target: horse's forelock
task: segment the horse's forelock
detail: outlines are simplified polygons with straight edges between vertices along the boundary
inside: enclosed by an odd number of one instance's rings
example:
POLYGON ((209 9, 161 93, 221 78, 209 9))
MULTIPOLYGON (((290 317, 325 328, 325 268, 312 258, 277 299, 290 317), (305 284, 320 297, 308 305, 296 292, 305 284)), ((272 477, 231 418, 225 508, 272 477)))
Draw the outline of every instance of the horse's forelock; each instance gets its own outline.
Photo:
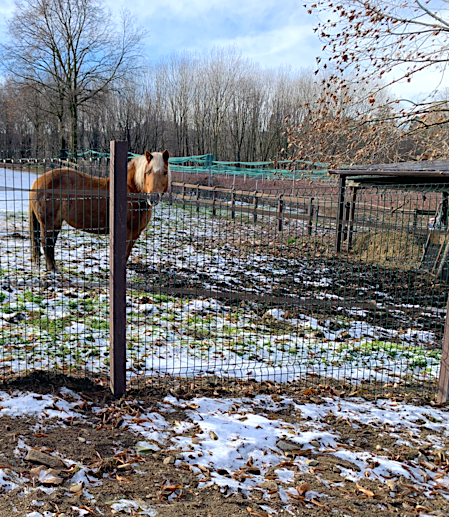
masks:
MULTIPOLYGON (((144 192, 145 178, 145 173, 148 162, 146 156, 145 155, 134 158, 135 162, 135 170, 134 181, 136 186, 140 192, 144 192)), ((152 169, 155 173, 165 170, 166 164, 163 158, 163 154, 159 152, 154 152, 156 153, 151 153, 152 157, 151 162, 152 169)), ((168 171, 168 186, 170 189, 171 183, 171 173, 170 168, 167 163, 168 171)))
POLYGON ((146 164, 148 163, 145 155, 134 158, 132 161, 135 167, 134 178, 134 182, 137 188, 141 192, 143 192, 145 180, 145 176, 146 164))

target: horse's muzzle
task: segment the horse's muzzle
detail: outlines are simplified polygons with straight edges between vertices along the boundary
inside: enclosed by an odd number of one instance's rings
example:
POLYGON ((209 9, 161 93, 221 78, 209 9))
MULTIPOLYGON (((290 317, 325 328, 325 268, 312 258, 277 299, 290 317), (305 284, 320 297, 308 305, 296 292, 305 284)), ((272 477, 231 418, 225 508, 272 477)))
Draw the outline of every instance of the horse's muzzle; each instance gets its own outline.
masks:
POLYGON ((162 198, 163 193, 152 193, 148 195, 147 198, 148 205, 153 206, 157 206, 160 202, 162 198))

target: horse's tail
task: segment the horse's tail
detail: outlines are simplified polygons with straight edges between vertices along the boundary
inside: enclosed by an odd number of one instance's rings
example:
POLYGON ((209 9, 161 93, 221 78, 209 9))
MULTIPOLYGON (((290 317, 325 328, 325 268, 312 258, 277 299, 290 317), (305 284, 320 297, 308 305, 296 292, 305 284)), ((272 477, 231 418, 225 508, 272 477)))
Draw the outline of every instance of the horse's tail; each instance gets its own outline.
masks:
POLYGON ((32 248, 32 264, 39 264, 41 252, 40 249, 40 224, 36 216, 34 209, 34 201, 30 199, 28 208, 29 224, 29 234, 31 242, 32 248))

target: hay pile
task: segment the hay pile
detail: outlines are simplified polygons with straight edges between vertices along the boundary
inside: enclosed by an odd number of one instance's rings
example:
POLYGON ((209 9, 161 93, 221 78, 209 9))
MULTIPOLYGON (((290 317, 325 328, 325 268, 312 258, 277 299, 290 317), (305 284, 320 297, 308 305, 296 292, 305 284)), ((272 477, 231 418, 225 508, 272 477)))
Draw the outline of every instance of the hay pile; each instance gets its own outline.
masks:
POLYGON ((423 238, 415 234, 404 231, 379 231, 377 232, 367 232, 357 237, 353 249, 354 253, 362 260, 368 262, 372 262, 386 266, 390 266, 401 269, 419 269, 423 251, 423 238))

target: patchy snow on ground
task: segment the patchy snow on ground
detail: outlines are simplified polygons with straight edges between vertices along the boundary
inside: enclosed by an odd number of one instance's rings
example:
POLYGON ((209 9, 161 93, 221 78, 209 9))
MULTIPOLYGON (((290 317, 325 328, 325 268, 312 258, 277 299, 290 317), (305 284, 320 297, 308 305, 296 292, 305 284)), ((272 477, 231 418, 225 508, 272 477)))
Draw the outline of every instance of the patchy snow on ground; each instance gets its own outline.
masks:
MULTIPOLYGON (((376 323, 369 310, 337 305, 343 297, 332 293, 332 288, 343 280, 327 264, 299 255, 280 255, 273 246, 279 237, 270 226, 259 226, 251 234, 249 214, 242 214, 233 222, 225 210, 212 217, 210 209, 171 205, 165 201, 154 210, 152 221, 133 250, 128 268, 127 327, 127 377, 136 379, 149 376, 201 376, 214 375, 235 378, 275 379, 283 382, 314 375, 329 377, 354 383, 368 380, 388 383, 433 382, 438 376, 440 359, 439 338, 432 329, 442 322, 438 307, 414 307, 415 314, 408 317, 409 304, 398 305, 389 324, 376 323), (157 292, 165 281, 193 288, 265 295, 276 292, 299 301, 293 317, 289 310, 251 301, 234 304, 208 297, 182 299, 157 292), (329 301, 329 307, 315 310, 299 304, 305 293, 314 300, 329 301), (331 303, 334 308, 332 316, 312 317, 314 313, 330 311, 331 303), (155 293, 147 294, 138 287, 147 287, 153 282, 155 293)), ((60 272, 56 275, 32 268, 28 232, 26 190, 3 192, 0 201, 0 235, 2 242, 0 257, 0 339, 1 347, 0 378, 8 378, 38 369, 105 374, 109 371, 109 294, 106 286, 94 286, 108 281, 109 269, 108 237, 79 232, 64 225, 56 247, 56 259, 60 272)), ((34 176, 0 169, 0 180, 17 189, 28 189, 34 176)), ((374 281, 362 280, 367 285, 356 287, 359 292, 385 300, 393 297, 378 289, 374 281)), ((305 222, 292 220, 283 232, 300 240, 308 232, 305 222)), ((315 232, 325 231, 317 222, 315 232)))
MULTIPOLYGON (((325 398, 321 404, 298 403, 287 397, 256 396, 252 399, 219 399, 197 398, 187 401, 167 397, 161 407, 162 414, 173 409, 183 408, 188 418, 174 426, 169 444, 181 451, 175 464, 181 467, 187 466, 198 473, 204 484, 218 484, 226 494, 239 490, 245 493, 262 489, 265 477, 273 467, 281 467, 274 470, 280 482, 294 482, 294 476, 309 471, 310 457, 324 458, 328 456, 351 463, 353 467, 341 467, 343 478, 356 482, 366 477, 384 484, 391 479, 400 477, 427 491, 443 489, 449 500, 449 476, 446 471, 446 463, 441 470, 423 455, 420 461, 395 461, 385 456, 386 449, 373 452, 361 451, 347 443, 342 443, 338 434, 326 422, 326 416, 349 422, 356 429, 358 422, 373 427, 377 433, 397 437, 397 445, 407 443, 417 448, 427 447, 435 454, 449 440, 449 411, 428 406, 420 407, 404 403, 381 399, 376 402, 368 402, 362 398, 342 399, 337 397, 325 398), (287 410, 299 423, 286 422, 281 418, 274 418, 273 413, 287 410), (285 459, 284 451, 291 452, 294 459, 285 459)), ((165 419, 159 414, 152 412, 139 418, 139 423, 133 423, 132 419, 125 420, 124 426, 140 434, 148 441, 155 440, 159 444, 168 431, 165 419)))
MULTIPOLYGON (((437 496, 449 500, 449 463, 446 452, 449 444, 449 409, 385 399, 370 401, 355 397, 344 398, 328 392, 318 399, 309 395, 310 390, 294 397, 279 394, 248 397, 218 398, 196 397, 186 400, 171 395, 145 410, 141 402, 130 399, 99 408, 87 403, 93 412, 100 416, 113 412, 115 416, 121 416, 121 429, 130 431, 136 436, 135 455, 156 454, 181 471, 189 470, 198 479, 198 489, 216 486, 225 498, 239 493, 250 501, 256 497, 264 502, 262 510, 270 514, 275 496, 287 510, 291 502, 325 506, 333 496, 326 493, 325 487, 359 491, 363 497, 372 498, 384 493, 394 498, 396 494, 425 497, 430 506, 437 496), (323 489, 312 489, 303 479, 311 474, 323 489), (371 481, 370 489, 362 487, 365 480, 371 481), (130 413, 129 408, 140 409, 134 416, 130 413), (350 439, 345 436, 345 429, 350 430, 350 439)), ((93 509, 98 503, 88 489, 101 486, 106 476, 116 477, 114 471, 93 478, 96 467, 91 463, 87 466, 71 458, 63 458, 70 475, 60 482, 52 480, 59 472, 34 467, 28 474, 19 476, 12 467, 0 468, 0 493, 14 492, 16 498, 32 492, 37 510, 29 515, 39 515, 39 493, 64 493, 67 497, 69 487, 77 486, 93 509)), ((80 420, 85 414, 73 392, 65 390, 58 395, 42 395, 26 392, 0 393, 0 406, 6 404, 14 418, 36 417, 40 413, 23 401, 34 400, 59 408, 67 408, 66 412, 56 411, 45 419, 39 432, 45 432, 46 426, 67 426, 72 419, 80 420)), ((144 503, 142 499, 123 498, 106 502, 113 511, 146 515, 162 515, 161 506, 144 503)), ((18 461, 24 462, 24 454, 31 448, 17 435, 18 461)), ((140 476, 137 462, 133 474, 140 476)), ((45 417, 47 407, 40 410, 45 417)))

